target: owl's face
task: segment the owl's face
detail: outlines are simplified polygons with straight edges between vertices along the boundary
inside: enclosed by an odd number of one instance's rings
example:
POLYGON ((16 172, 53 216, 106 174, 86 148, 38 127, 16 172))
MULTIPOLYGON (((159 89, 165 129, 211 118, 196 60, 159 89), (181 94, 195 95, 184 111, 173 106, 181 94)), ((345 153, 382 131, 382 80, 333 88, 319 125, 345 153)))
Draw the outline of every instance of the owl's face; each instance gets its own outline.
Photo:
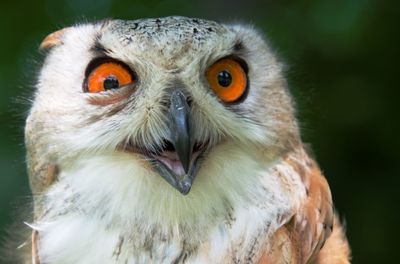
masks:
POLYGON ((198 177, 207 177, 204 168, 213 168, 220 173, 230 169, 217 157, 222 153, 235 164, 235 153, 240 153, 261 164, 271 161, 297 141, 298 134, 290 99, 285 87, 281 66, 263 40, 250 27, 222 25, 209 21, 179 17, 129 21, 114 20, 96 24, 80 25, 66 29, 61 38, 61 43, 49 50, 38 80, 34 103, 27 122, 27 134, 27 147, 34 149, 45 159, 57 165, 60 171, 82 160, 108 155, 117 163, 121 155, 141 166, 142 172, 152 177, 162 177, 183 194, 187 194, 198 177))

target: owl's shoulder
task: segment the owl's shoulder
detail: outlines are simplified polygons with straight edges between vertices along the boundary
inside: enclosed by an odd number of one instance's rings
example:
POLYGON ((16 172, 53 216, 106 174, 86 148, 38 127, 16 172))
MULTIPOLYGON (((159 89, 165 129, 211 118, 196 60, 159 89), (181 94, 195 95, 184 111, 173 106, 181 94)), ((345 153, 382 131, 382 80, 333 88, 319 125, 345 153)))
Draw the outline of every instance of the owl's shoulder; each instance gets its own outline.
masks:
POLYGON ((286 169, 299 177, 306 194, 297 196, 302 197, 298 207, 294 214, 286 219, 287 222, 279 229, 275 233, 270 241, 268 248, 261 257, 259 263, 349 263, 350 250, 340 222, 335 214, 330 189, 327 181, 315 160, 308 155, 304 148, 301 148, 289 153, 282 161, 282 164, 286 169), (335 252, 336 257, 332 259, 332 252, 335 252))

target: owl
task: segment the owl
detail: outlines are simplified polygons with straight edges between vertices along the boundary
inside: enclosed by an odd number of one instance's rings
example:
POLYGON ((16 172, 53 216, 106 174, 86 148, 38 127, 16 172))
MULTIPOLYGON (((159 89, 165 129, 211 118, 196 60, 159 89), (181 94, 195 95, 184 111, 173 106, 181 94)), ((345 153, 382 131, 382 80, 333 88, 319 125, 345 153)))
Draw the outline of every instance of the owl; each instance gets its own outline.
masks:
POLYGON ((28 171, 33 198, 33 220, 27 224, 30 228, 29 254, 24 255, 25 263, 89 264, 100 263, 349 263, 350 251, 343 229, 335 213, 328 184, 315 161, 309 156, 301 140, 292 97, 287 88, 282 65, 260 32, 248 25, 219 23, 200 19, 181 17, 166 17, 131 21, 109 20, 78 25, 62 29, 46 37, 40 47, 45 56, 38 78, 25 129, 28 171))

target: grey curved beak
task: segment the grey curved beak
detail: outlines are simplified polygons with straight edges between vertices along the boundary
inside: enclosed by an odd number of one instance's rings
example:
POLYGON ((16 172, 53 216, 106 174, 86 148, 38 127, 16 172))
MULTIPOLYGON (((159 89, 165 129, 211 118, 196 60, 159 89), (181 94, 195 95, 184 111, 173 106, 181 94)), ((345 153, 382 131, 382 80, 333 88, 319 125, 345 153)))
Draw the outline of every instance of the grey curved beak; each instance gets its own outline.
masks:
POLYGON ((182 91, 178 90, 174 90, 171 95, 169 112, 170 118, 170 130, 171 136, 170 140, 174 147, 181 163, 185 173, 188 173, 192 156, 192 151, 193 147, 191 142, 190 133, 189 117, 190 109, 185 96, 182 91))

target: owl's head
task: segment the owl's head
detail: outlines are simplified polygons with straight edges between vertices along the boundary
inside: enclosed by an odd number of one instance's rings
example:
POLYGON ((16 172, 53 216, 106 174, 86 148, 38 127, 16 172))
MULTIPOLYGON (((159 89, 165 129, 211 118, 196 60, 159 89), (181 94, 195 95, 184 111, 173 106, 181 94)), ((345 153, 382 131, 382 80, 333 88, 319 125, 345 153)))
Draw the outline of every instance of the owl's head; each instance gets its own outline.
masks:
POLYGON ((199 177, 218 177, 205 175, 209 173, 223 174, 231 166, 239 170, 235 164, 240 158, 245 157, 257 164, 272 162, 299 142, 298 130, 291 101, 282 72, 282 66, 260 34, 249 26, 220 24, 210 21, 180 17, 128 21, 112 20, 66 28, 50 35, 44 41, 41 47, 47 54, 38 79, 34 102, 27 121, 26 139, 32 189, 39 192, 43 189, 41 166, 45 164, 54 164, 60 171, 83 160, 106 155, 113 157, 116 163, 120 157, 140 166, 143 173, 164 179, 182 194, 188 193, 199 177))

